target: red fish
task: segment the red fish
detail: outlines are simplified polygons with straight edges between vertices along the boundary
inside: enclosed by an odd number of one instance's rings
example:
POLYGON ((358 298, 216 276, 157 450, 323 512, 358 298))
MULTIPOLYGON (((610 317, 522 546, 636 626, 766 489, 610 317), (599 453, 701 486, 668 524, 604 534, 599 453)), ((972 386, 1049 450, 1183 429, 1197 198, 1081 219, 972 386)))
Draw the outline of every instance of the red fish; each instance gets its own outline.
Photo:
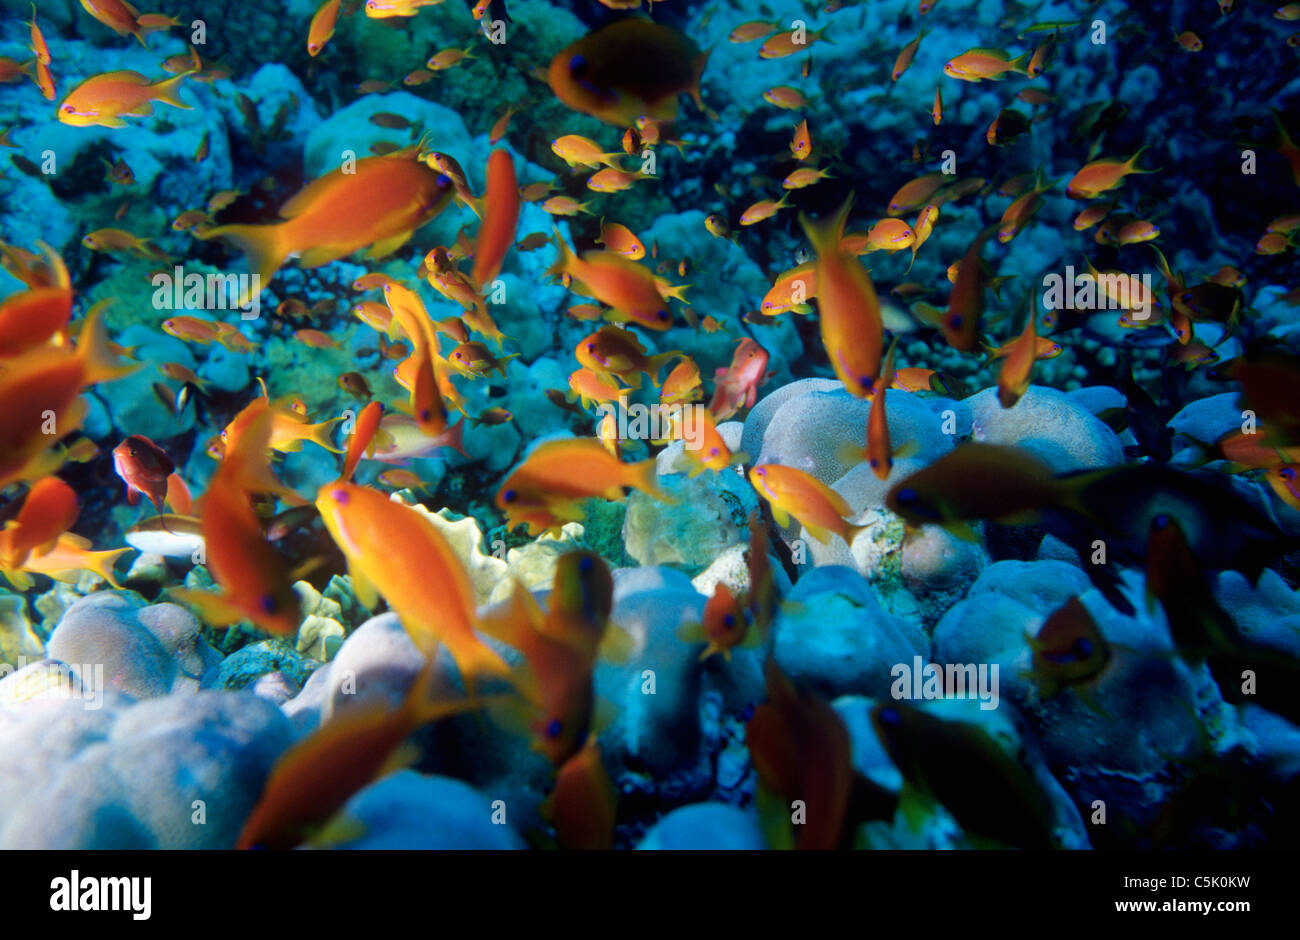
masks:
POLYGON ((142 494, 154 504, 160 516, 163 512, 168 489, 168 480, 175 468, 171 458, 161 447, 142 435, 130 435, 113 450, 114 469, 127 485, 126 497, 129 505, 135 506, 142 494))

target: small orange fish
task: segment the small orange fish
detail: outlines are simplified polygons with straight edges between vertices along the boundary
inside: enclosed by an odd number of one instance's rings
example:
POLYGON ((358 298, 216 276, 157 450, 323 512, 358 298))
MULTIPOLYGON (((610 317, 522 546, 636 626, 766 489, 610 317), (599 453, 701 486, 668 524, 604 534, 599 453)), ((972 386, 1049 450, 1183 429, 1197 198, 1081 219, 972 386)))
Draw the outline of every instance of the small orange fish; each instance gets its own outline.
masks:
POLYGON ((469 709, 469 703, 432 698, 439 674, 431 658, 424 664, 399 708, 393 709, 383 706, 363 706, 338 714, 288 749, 279 759, 236 840, 235 849, 290 849, 299 845, 340 811, 352 795, 383 774, 402 742, 423 725, 469 709))
POLYGON ((944 73, 950 77, 969 82, 979 82, 985 80, 1001 81, 1008 71, 1026 73, 1031 54, 1029 50, 1014 59, 1003 50, 978 48, 968 51, 948 61, 944 67, 944 73))
POLYGON ((152 113, 152 101, 159 101, 184 110, 192 110, 179 96, 179 85, 191 73, 187 72, 152 83, 142 74, 128 70, 100 74, 87 79, 70 92, 58 109, 57 118, 62 123, 78 127, 95 126, 118 128, 127 126, 122 116, 140 116, 152 113))
POLYGON ((621 386, 617 378, 610 374, 585 368, 580 368, 569 375, 569 385, 574 397, 579 398, 583 407, 590 407, 592 403, 623 402, 632 389, 621 386))
POLYGON ((833 42, 826 35, 829 26, 821 30, 809 33, 803 28, 798 28, 776 34, 767 39, 759 51, 760 57, 766 59, 784 58, 806 50, 819 40, 833 42))
POLYGON ((802 214, 800 222, 816 253, 816 286, 822 342, 836 375, 852 395, 864 399, 870 392, 880 367, 883 342, 883 325, 879 300, 870 276, 857 258, 843 252, 840 246, 852 200, 851 195, 833 217, 814 223, 802 214))
POLYGON ((521 205, 513 162, 508 151, 496 148, 489 156, 482 223, 474 245, 474 262, 470 282, 480 290, 500 272, 504 259, 515 239, 521 205))
POLYGON ((838 535, 850 546, 854 538, 868 527, 853 525, 844 519, 853 512, 842 496, 816 478, 798 468, 774 464, 760 464, 750 471, 749 478, 757 493, 770 503, 774 521, 782 528, 789 527, 792 517, 803 525, 812 537, 825 544, 832 533, 838 535))
POLYGON ((420 511, 393 501, 379 491, 340 481, 322 486, 315 501, 325 525, 347 559, 357 597, 365 607, 373 607, 378 593, 388 601, 417 647, 428 656, 441 644, 447 647, 468 685, 481 676, 509 674, 509 669, 498 654, 475 634, 478 619, 473 585, 460 559, 435 526, 420 511))
POLYGON ((17 514, 0 533, 0 569, 9 570, 22 567, 31 553, 42 554, 54 546, 58 538, 72 527, 80 511, 75 490, 58 477, 50 476, 36 481, 25 496, 17 514))
POLYGON ((658 371, 666 364, 682 354, 680 350, 673 350, 647 357, 646 351, 635 334, 611 324, 607 324, 580 340, 575 349, 575 355, 579 363, 596 374, 617 377, 629 383, 640 373, 646 374, 654 385, 658 385, 658 371))
POLYGON ((552 215, 572 216, 581 212, 591 215, 588 209, 589 203, 581 203, 569 196, 561 195, 549 198, 542 205, 543 210, 552 215))
POLYGON ((645 246, 638 237, 625 226, 618 223, 607 223, 602 220, 599 242, 608 249, 635 261, 645 257, 646 251, 645 246))
POLYGON ((896 82, 910 67, 921 42, 928 33, 929 29, 923 29, 918 35, 901 50, 894 64, 891 76, 891 81, 896 82))
POLYGON ((751 226, 772 217, 781 209, 789 207, 788 193, 782 195, 779 201, 767 200, 761 200, 748 207, 742 214, 738 223, 743 226, 751 226))
POLYGON ((1037 358, 1038 342, 1036 331, 1035 317, 1031 310, 1022 334, 1011 344, 1001 371, 998 384, 998 399, 1003 408, 1013 408, 1028 389, 1031 382, 1033 366, 1037 358))
POLYGON ((677 118, 679 93, 689 93, 703 112, 699 81, 709 58, 689 37, 674 28, 638 18, 619 19, 570 44, 553 58, 545 77, 555 95, 568 107, 618 127, 631 126, 638 117, 646 116, 670 122, 677 118), (640 63, 635 69, 628 69, 628 62, 640 63))
POLYGON ((248 256, 250 267, 266 284, 289 256, 297 254, 302 267, 317 267, 366 248, 368 258, 382 258, 407 241, 411 234, 445 209, 454 189, 449 178, 426 165, 414 147, 383 156, 365 157, 314 180, 279 209, 284 222, 268 224, 230 224, 193 232, 200 240, 222 239, 232 243, 248 256))
POLYGON ((941 125, 943 114, 943 104, 941 91, 941 87, 937 85, 931 111, 932 120, 934 125, 937 126, 941 125))
POLYGON ((621 154, 615 152, 605 153, 594 141, 579 135, 565 135, 553 140, 550 149, 570 167, 587 167, 594 168, 602 166, 621 171, 621 154))
POLYGON ((334 35, 340 4, 339 0, 326 0, 317 9, 311 20, 306 46, 310 56, 315 57, 321 52, 326 44, 334 35))
POLYGON ((650 270, 614 251, 588 251, 577 257, 556 228, 553 238, 559 250, 557 260, 548 273, 555 275, 567 275, 583 293, 607 305, 629 320, 648 329, 662 331, 671 328, 672 317, 667 308, 667 304, 650 270))
POLYGON ((273 414, 263 411, 251 421, 237 440, 227 447, 225 457, 199 503, 207 565, 221 591, 215 594, 196 590, 175 590, 175 595, 199 609, 207 621, 220 627, 246 618, 265 631, 282 636, 294 636, 301 621, 300 605, 282 561, 267 541, 260 520, 250 505, 244 485, 270 472, 265 457, 269 444, 273 414))
POLYGON ((806 118, 796 126, 794 135, 790 143, 790 150, 795 159, 802 161, 809 159, 813 151, 813 146, 806 118))
POLYGON ((604 766, 599 747, 593 742, 566 762, 557 775, 555 790, 543 804, 542 813, 555 826, 557 842, 561 849, 607 851, 614 847, 614 828, 617 810, 617 796, 612 782, 604 766))
POLYGON ((530 533, 557 531, 567 522, 583 520, 581 502, 590 498, 622 499, 624 487, 639 489, 659 499, 667 499, 657 484, 654 458, 635 464, 625 464, 610 455, 598 441, 593 439, 571 439, 544 442, 531 451, 520 466, 509 475, 498 491, 494 504, 506 514, 509 530, 524 524, 530 533))
POLYGON ((294 332, 295 337, 310 348, 317 349, 338 349, 338 343, 334 338, 321 331, 313 329, 300 329, 294 332))
POLYGON ((1136 167, 1137 158, 1148 148, 1144 146, 1129 158, 1106 158, 1090 162, 1078 171, 1067 186, 1067 196, 1076 199, 1091 199, 1120 186, 1126 176, 1133 174, 1145 174, 1158 172, 1158 170, 1141 170, 1136 167))
POLYGON ((777 107, 790 110, 803 108, 807 103, 807 97, 800 91, 790 86, 777 86, 763 92, 763 98, 771 104, 777 107))

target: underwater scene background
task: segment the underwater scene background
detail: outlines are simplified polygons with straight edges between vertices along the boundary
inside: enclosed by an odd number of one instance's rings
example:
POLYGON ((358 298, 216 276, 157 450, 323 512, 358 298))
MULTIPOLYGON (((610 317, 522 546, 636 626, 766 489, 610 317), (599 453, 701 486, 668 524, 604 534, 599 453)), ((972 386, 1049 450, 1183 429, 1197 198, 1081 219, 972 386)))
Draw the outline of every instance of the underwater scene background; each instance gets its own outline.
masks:
POLYGON ((5 848, 1238 848, 1288 846, 1297 831, 1300 722, 1300 295, 1294 251, 1300 226, 1300 4, 1200 0, 1132 2, 457 0, 165 0, 136 9, 119 0, 0 0, 0 840, 5 848))

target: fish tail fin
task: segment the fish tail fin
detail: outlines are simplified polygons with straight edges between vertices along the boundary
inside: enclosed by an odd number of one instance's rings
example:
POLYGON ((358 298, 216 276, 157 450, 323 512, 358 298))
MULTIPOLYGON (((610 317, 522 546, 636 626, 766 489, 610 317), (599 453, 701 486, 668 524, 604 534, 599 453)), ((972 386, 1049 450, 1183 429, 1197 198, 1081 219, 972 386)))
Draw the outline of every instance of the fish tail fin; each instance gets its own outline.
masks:
POLYGON ((113 570, 118 560, 124 555, 132 551, 131 546, 107 552, 94 553, 98 556, 89 568, 110 584, 114 589, 121 590, 123 586, 117 581, 113 570))
MULTIPOLYGON (((193 110, 192 106, 179 97, 180 83, 193 72, 185 71, 171 78, 159 82, 152 87, 157 100, 184 110, 193 110)), ((144 44, 143 38, 140 43, 144 44)))
POLYGON ((83 360, 85 372, 83 381, 86 385, 118 379, 137 370, 142 364, 123 365, 111 348, 102 320, 103 304, 97 304, 88 314, 77 340, 77 355, 83 360))
POLYGON ((663 367, 684 354, 681 350, 671 350, 666 352, 654 355, 649 358, 647 364, 647 372, 654 387, 659 387, 658 374, 663 367))
POLYGON ((343 453, 344 451, 336 446, 331 435, 331 431, 334 424, 342 422, 344 418, 333 418, 315 425, 309 425, 310 431, 307 439, 333 453, 343 453))
POLYGON ((628 485, 632 487, 671 504, 677 502, 658 486, 656 466, 658 462, 653 458, 634 464, 630 465, 627 469, 629 476, 628 485))
POLYGON ((468 459, 469 455, 465 449, 464 444, 464 431, 466 422, 463 417, 447 429, 447 441, 444 446, 452 448, 468 459))
MULTIPOLYGON (((192 230, 194 236, 206 241, 215 238, 228 241, 244 253, 253 272, 264 282, 268 282, 289 255, 289 248, 284 242, 282 233, 284 222, 266 225, 246 224, 234 224, 219 226, 202 231, 192 230)), ((248 297, 240 300, 247 301, 248 297)))
POLYGON ((837 448, 835 456, 840 463, 851 466, 861 463, 867 459, 867 453, 866 448, 856 445, 850 442, 846 442, 837 448))
POLYGON ((861 534, 872 527, 868 524, 846 524, 845 529, 845 542, 851 548, 855 539, 861 534))
POLYGON ((837 44, 827 35, 829 28, 829 24, 813 34, 815 39, 826 42, 830 44, 837 44))
POLYGON ((833 216, 813 221, 801 212, 799 221, 818 256, 832 254, 839 251, 839 246, 853 200, 853 193, 851 192, 833 216))
POLYGON ((1033 54, 1033 50, 1027 50, 1019 56, 1011 60, 1008 64, 1012 70, 1028 75, 1028 66, 1033 54))
POLYGON ((555 263, 545 272, 551 276, 569 275, 573 264, 577 259, 575 255, 564 238, 559 231, 557 227, 553 227, 554 240, 557 250, 557 257, 555 263))

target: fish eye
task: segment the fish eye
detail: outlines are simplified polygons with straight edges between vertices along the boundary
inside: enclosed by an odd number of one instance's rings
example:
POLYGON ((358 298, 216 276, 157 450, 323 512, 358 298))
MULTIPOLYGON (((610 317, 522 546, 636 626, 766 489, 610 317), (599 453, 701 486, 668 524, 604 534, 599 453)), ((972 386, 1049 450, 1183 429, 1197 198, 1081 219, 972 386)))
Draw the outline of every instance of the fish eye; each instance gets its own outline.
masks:
POLYGON ((570 74, 576 78, 581 78, 586 72, 588 64, 584 56, 580 54, 576 54, 571 58, 569 66, 570 74))
POLYGON ((440 174, 437 179, 435 184, 440 188, 445 188, 450 185, 452 181, 450 179, 446 174, 440 174))
POLYGON ((502 497, 503 501, 507 503, 513 503, 517 498, 517 492, 512 489, 503 492, 502 497))
POLYGON ((870 458, 870 467, 874 468, 878 467, 879 463, 878 459, 874 458, 870 458))
POLYGON ((656 317, 660 320, 666 320, 670 317, 666 310, 661 310, 656 313, 656 317))
POLYGON ((1073 645, 1074 652, 1079 656, 1085 658, 1091 655, 1093 651, 1093 645, 1091 641, 1085 637, 1081 637, 1076 639, 1073 645))
POLYGON ((278 606, 277 600, 273 595, 268 593, 263 595, 260 600, 260 606, 265 613, 274 613, 278 606))
POLYGON ((331 497, 337 502, 341 504, 347 504, 349 500, 349 496, 348 491, 340 487, 335 489, 331 494, 331 497))
POLYGON ((919 495, 915 489, 910 487, 906 487, 898 491, 896 495, 897 502, 902 505, 914 505, 919 504, 920 500, 919 495))
POLYGON ((586 344, 586 348, 588 352, 595 352, 595 344, 591 342, 586 344))
POLYGON ((734 628, 736 622, 734 614, 727 614, 724 618, 724 625, 729 628, 734 628))
POLYGON ((1291 467, 1285 467, 1280 472, 1281 477, 1286 480, 1292 480, 1295 476, 1295 469, 1291 467))
POLYGON ((583 556, 579 561, 578 566, 579 572, 583 574, 588 574, 594 569, 594 560, 589 556, 583 556))
POLYGON ((1170 516, 1164 513, 1160 513, 1153 518, 1152 523, 1152 527, 1158 530, 1162 530, 1168 527, 1172 521, 1170 516))
POLYGON ((963 316, 959 314, 951 315, 948 320, 950 326, 954 328, 961 328, 963 321, 963 316))
POLYGON ((897 709, 893 707, 884 707, 877 714, 878 719, 884 724, 895 726, 901 724, 901 716, 897 709))
POLYGON ((545 730, 546 736, 553 739, 559 737, 562 730, 562 722, 558 719, 552 719, 546 726, 545 730))
POLYGON ((719 449, 716 447, 714 447, 709 450, 710 456, 717 456, 719 453, 719 449))

